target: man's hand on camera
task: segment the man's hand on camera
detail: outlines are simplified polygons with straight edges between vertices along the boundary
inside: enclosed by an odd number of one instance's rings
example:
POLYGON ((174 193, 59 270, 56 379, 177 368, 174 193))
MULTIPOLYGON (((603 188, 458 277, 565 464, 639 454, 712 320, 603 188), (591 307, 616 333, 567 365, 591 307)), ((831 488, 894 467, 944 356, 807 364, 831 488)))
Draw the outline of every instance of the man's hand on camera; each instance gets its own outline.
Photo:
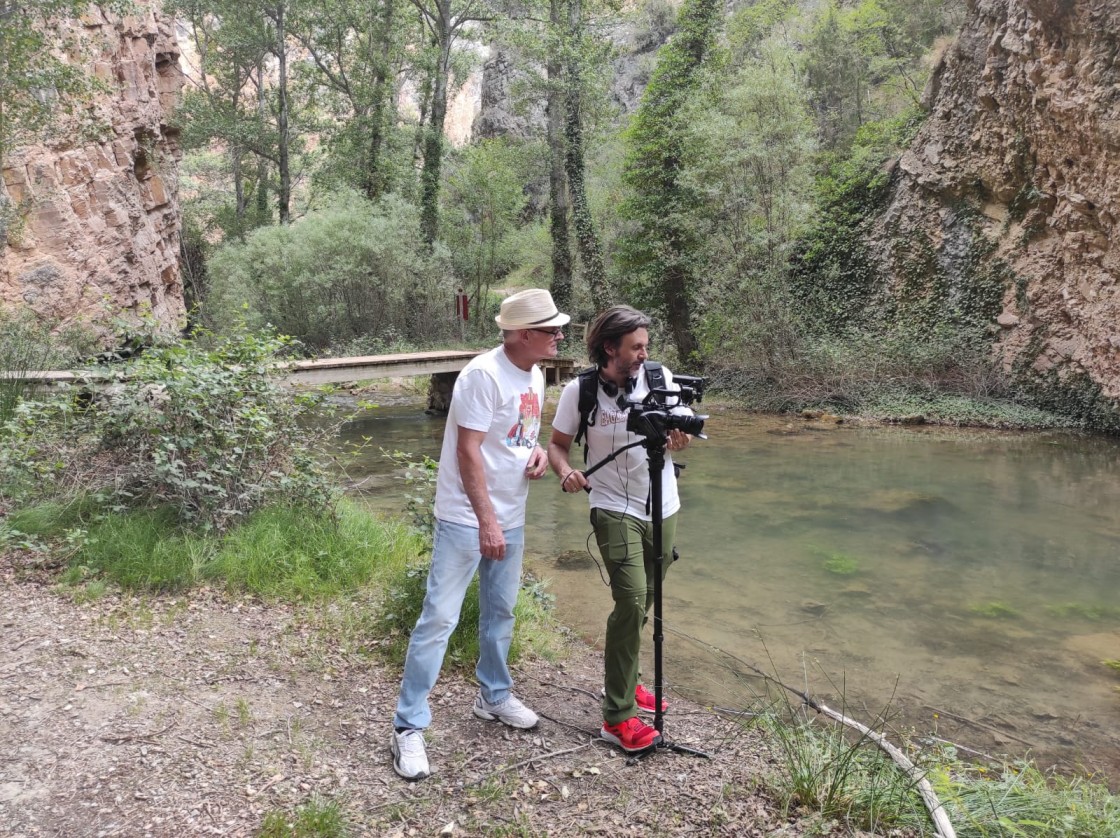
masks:
POLYGON ((575 493, 584 490, 589 484, 582 472, 574 469, 572 469, 562 478, 561 483, 562 490, 566 493, 575 493))
POLYGON ((690 435, 678 429, 671 429, 667 435, 667 449, 671 451, 681 450, 687 446, 691 440, 690 435))

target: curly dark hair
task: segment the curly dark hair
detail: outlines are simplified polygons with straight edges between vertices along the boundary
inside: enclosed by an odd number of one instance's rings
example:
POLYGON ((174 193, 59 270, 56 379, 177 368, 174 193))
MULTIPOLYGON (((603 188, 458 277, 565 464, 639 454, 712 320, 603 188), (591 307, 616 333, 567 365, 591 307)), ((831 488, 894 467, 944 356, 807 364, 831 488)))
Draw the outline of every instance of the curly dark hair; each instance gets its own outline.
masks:
POLYGON ((616 304, 600 313, 587 330, 586 345, 590 360, 599 367, 605 367, 609 361, 606 346, 618 347, 624 336, 640 328, 649 328, 652 321, 646 314, 629 306, 616 304))

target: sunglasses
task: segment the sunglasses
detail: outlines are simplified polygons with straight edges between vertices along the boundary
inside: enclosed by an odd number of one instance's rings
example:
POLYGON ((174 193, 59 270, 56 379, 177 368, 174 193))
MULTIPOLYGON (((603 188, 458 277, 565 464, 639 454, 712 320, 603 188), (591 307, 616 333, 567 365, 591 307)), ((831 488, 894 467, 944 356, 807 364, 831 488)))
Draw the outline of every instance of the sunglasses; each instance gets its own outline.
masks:
POLYGON ((539 332, 549 334, 553 338, 557 338, 562 337, 564 331, 560 328, 553 328, 549 329, 541 328, 532 328, 531 331, 539 332))

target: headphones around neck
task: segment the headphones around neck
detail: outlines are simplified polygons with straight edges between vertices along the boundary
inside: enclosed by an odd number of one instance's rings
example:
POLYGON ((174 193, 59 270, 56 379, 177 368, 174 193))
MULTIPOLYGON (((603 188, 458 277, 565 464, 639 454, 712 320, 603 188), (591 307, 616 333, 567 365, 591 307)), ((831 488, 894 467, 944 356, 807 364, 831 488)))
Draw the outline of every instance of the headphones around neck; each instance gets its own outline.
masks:
MULTIPOLYGON (((614 381, 606 380, 600 375, 599 381, 602 388, 607 397, 612 399, 619 396, 619 387, 614 381)), ((625 394, 628 395, 634 390, 637 382, 637 378, 628 378, 625 387, 625 394)))

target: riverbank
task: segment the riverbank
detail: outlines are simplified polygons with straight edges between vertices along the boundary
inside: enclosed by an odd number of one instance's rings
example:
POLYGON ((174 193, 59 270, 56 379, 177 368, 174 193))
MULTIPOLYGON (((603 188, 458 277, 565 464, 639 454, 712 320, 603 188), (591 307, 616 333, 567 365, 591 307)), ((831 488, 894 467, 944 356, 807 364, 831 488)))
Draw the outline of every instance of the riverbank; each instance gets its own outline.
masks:
POLYGON ((596 739, 601 659, 592 649, 574 642, 562 663, 528 662, 516 672, 519 693, 543 715, 538 730, 522 732, 480 721, 471 714, 474 686, 459 674, 442 677, 433 697, 435 719, 429 749, 435 775, 424 783, 408 784, 393 773, 387 742, 399 675, 339 641, 331 625, 347 618, 345 605, 302 608, 199 590, 186 597, 130 597, 112 593, 92 602, 77 603, 46 584, 16 573, 14 552, 2 559, 0 702, 0 822, 12 836, 83 835, 256 835, 270 815, 291 819, 334 801, 351 835, 833 835, 850 834, 803 812, 787 819, 759 782, 777 758, 765 739, 699 706, 676 700, 665 725, 673 741, 706 751, 710 760, 663 750, 634 763, 596 739))

